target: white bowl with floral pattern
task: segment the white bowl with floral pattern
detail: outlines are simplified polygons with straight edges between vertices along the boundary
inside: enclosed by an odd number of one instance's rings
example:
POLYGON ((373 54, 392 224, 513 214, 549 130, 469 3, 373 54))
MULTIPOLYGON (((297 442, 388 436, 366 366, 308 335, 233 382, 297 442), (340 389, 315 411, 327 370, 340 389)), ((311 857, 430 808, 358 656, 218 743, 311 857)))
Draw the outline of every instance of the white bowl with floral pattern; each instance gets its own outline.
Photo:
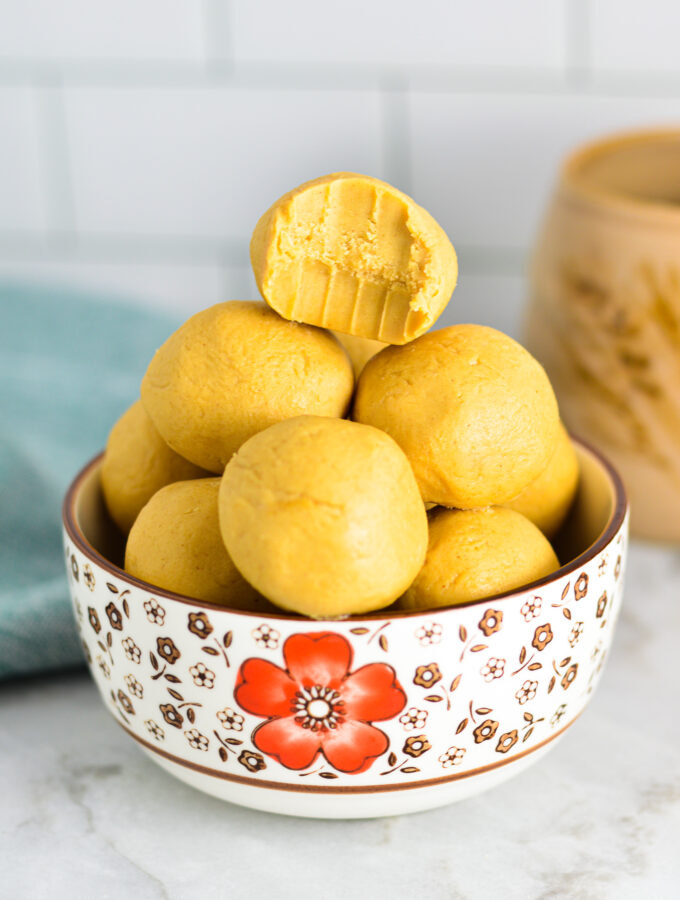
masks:
POLYGON ((392 611, 351 619, 316 621, 286 614, 266 615, 231 610, 155 588, 126 574, 116 563, 122 558, 122 544, 105 511, 100 490, 100 456, 87 465, 72 483, 64 502, 65 551, 74 611, 91 671, 104 703, 121 726, 155 762, 183 781, 218 798, 266 811, 312 817, 369 817, 407 813, 451 803, 503 782, 542 757, 581 714, 600 678, 620 607, 628 521, 625 493, 616 472, 596 452, 577 442, 581 473, 579 494, 557 543, 560 558, 570 561, 550 576, 519 590, 471 604, 423 612, 399 613, 392 611))

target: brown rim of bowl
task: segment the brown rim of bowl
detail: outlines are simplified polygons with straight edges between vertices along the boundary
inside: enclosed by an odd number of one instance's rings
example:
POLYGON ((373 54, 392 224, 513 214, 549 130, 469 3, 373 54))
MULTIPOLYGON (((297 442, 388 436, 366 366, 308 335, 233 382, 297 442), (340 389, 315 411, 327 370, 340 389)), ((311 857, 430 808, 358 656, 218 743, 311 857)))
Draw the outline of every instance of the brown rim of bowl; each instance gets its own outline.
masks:
POLYGON ((539 588, 581 568, 607 546, 620 529, 625 518, 628 504, 624 485, 617 471, 602 454, 583 440, 570 435, 571 439, 597 459, 605 470, 611 481, 615 496, 614 508, 608 522, 598 539, 576 558, 543 578, 509 591, 473 601, 430 609, 405 611, 378 610, 370 614, 347 617, 343 619, 315 619, 290 613, 264 613, 256 611, 234 609, 162 589, 128 574, 105 558, 87 541, 76 520, 75 511, 75 501, 83 481, 100 462, 103 456, 103 451, 87 463, 76 476, 66 492, 62 508, 62 517, 65 530, 72 542, 81 552, 117 578, 155 596, 214 611, 227 611, 232 614, 258 618, 268 618, 325 623, 341 621, 373 621, 377 619, 410 618, 417 616, 439 614, 446 611, 498 602, 504 599, 539 588))
POLYGON ((680 144, 680 128, 667 127, 621 132, 591 141, 579 147, 568 155, 562 164, 559 177, 559 188, 571 197, 596 208, 601 212, 614 212, 638 218, 642 216, 650 218, 657 227, 680 227, 680 209, 675 205, 659 200, 646 200, 618 191, 597 186, 583 179, 581 172, 584 163, 598 156, 603 156, 620 147, 674 141, 680 144))

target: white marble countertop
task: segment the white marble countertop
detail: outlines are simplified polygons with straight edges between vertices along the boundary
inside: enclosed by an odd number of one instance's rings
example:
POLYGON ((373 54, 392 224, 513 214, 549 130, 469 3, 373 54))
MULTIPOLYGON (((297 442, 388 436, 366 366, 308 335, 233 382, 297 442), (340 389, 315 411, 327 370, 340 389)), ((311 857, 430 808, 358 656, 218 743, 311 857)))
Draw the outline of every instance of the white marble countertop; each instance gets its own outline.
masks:
POLYGON ((419 815, 362 821, 316 821, 273 816, 219 802, 174 780, 144 756, 103 707, 87 674, 80 672, 0 685, 0 898, 52 898, 207 900, 214 898, 399 898, 588 898, 679 898, 680 886, 680 552, 635 544, 631 549, 624 607, 610 660, 597 694, 581 719, 545 759, 502 787, 461 803, 419 815))

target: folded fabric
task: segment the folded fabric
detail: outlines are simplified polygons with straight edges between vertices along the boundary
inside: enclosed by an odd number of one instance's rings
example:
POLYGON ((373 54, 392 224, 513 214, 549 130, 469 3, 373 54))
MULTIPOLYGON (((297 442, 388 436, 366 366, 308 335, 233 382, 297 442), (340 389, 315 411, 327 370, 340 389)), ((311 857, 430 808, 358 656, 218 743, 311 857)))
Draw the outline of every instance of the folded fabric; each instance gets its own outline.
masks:
POLYGON ((139 383, 153 352, 177 325, 177 319, 116 302, 67 291, 2 282, 0 286, 0 678, 81 664, 83 658, 70 609, 61 540, 60 511, 64 492, 77 471, 103 447, 114 420, 138 397, 139 383))

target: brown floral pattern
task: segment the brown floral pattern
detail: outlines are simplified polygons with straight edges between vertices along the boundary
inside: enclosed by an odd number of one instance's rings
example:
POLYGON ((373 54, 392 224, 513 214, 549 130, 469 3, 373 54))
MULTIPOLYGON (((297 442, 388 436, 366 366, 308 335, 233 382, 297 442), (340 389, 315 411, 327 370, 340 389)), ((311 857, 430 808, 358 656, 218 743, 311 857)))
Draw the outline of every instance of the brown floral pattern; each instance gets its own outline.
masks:
POLYGON ((501 610, 487 609, 478 626, 485 636, 489 637, 500 630, 503 618, 503 614, 501 610))
POLYGON ((134 707, 130 699, 122 690, 118 689, 117 694, 118 700, 122 708, 130 715, 134 715, 135 711, 134 707))
POLYGON ((565 672, 561 680, 561 685, 564 690, 569 688, 576 678, 578 670, 578 664, 574 663, 565 672))
POLYGON ((171 637, 157 637, 157 650, 160 656, 164 658, 168 664, 173 664, 180 658, 181 654, 171 637))
POLYGON ((427 739, 426 735, 412 736, 406 739, 403 748, 403 752, 411 757, 416 758, 427 752, 431 748, 431 744, 427 739))
POLYGON ((148 719, 143 722, 148 732, 153 736, 155 740, 160 741, 164 740, 165 736, 164 730, 154 720, 148 719))
POLYGON ((245 720, 243 715, 228 707, 217 712, 216 715, 222 726, 224 728, 228 730, 241 731, 243 730, 243 725, 245 720))
POLYGON ((213 632, 213 628, 205 612, 201 612, 199 613, 188 613, 188 630, 193 634, 200 638, 208 637, 213 632))
POLYGON ((557 708, 551 717, 550 723, 553 727, 559 723, 565 714, 567 708, 567 704, 561 703, 557 708))
POLYGON ((473 732, 475 743, 480 743, 492 739, 496 733, 499 723, 490 719, 486 719, 473 730, 473 732))
POLYGON ((540 614, 542 606, 542 598, 538 596, 534 596, 526 601, 523 605, 520 612, 525 621, 529 622, 532 618, 536 618, 540 614))
POLYGON ((458 765, 462 762, 467 749, 458 747, 452 746, 438 758, 443 768, 447 768, 458 765))
POLYGON ((83 580, 86 586, 92 593, 95 589, 96 583, 95 577, 90 566, 87 562, 83 568, 83 580))
POLYGON ((582 573, 577 580, 574 586, 574 596, 576 601, 579 601, 587 595, 589 582, 589 577, 586 573, 582 573))
POLYGON ((523 705, 536 696, 538 685, 538 681, 525 680, 522 687, 514 694, 520 705, 523 705))
POLYGON ((129 692, 138 699, 142 699, 144 695, 143 686, 132 674, 127 674, 124 679, 129 692))
POLYGON ((143 605, 148 621, 159 626, 164 624, 166 614, 165 610, 155 598, 150 598, 145 601, 143 605))
POLYGON ((604 614, 607 604, 607 595, 606 590, 599 598, 597 604, 596 613, 596 617, 601 619, 604 614))
POLYGON ((414 676, 413 683, 421 687, 428 688, 441 681, 442 675, 438 665, 435 662, 417 667, 414 676))
POLYGON ((584 624, 581 620, 574 623, 574 625, 569 636, 569 643, 572 648, 576 645, 582 636, 584 624))
POLYGON ((443 630, 441 625, 437 623, 431 623, 428 625, 424 625, 415 630, 415 637, 422 646, 426 646, 440 643, 442 636, 443 630))
POLYGON ((262 770, 266 768, 266 763, 263 756, 258 752, 245 749, 241 751, 238 757, 238 762, 242 765, 249 771, 254 773, 262 770))
POLYGON ((277 648, 279 644, 280 634, 277 630, 264 623, 252 631, 252 637, 257 645, 265 649, 273 650, 277 648))
POLYGON ((72 575, 75 581, 79 581, 79 568, 78 563, 74 555, 72 555, 70 560, 71 570, 72 575))
POLYGON ((481 667, 480 672, 485 681, 490 682, 503 676, 507 660, 491 657, 487 660, 486 664, 481 667))
POLYGON ((184 718, 182 714, 177 710, 173 704, 160 704, 159 708, 167 724, 168 724, 176 728, 181 728, 184 718))
POLYGON ((209 739, 195 728, 193 728, 183 732, 189 744, 193 749, 205 752, 208 750, 209 744, 209 739))
POLYGON ((204 687, 210 689, 214 688, 215 680, 215 673, 206 667, 201 661, 188 669, 195 684, 199 687, 204 687))
POLYGON ((116 630, 121 631, 123 630, 123 622, 122 615, 112 600, 106 607, 105 611, 110 623, 111 627, 116 630))
POLYGON ((93 607, 89 606, 88 609, 88 619, 91 626, 95 633, 99 634, 101 630, 101 625, 97 611, 93 607))
POLYGON ((400 716, 399 720, 405 730, 420 730, 424 728, 427 720, 428 714, 427 710, 422 710, 411 706, 405 713, 400 716))
POLYGON ((535 629, 534 636, 531 643, 533 647, 540 651, 544 650, 547 645, 553 640, 554 635, 551 627, 549 623, 542 624, 535 629))
POLYGON ((127 659, 137 664, 139 664, 141 660, 141 651, 137 644, 129 637, 123 640, 121 644, 126 655, 127 659))
POLYGON ((514 729, 501 735, 498 740, 495 750, 496 752, 505 754, 518 742, 518 733, 517 729, 514 729))

